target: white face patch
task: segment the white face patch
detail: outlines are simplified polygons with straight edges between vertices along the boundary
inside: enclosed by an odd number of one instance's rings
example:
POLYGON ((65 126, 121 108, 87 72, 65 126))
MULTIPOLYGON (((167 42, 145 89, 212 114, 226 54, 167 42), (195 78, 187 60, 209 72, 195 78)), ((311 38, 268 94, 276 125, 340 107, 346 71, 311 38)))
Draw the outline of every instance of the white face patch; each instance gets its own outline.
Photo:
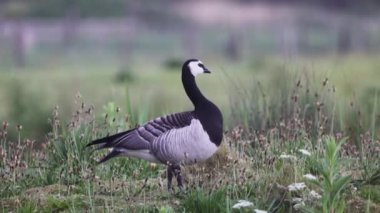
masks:
POLYGON ((203 68, 199 66, 199 64, 203 64, 202 62, 198 60, 199 61, 193 61, 188 64, 188 66, 191 72, 194 77, 198 75, 199 74, 204 72, 204 69, 203 68))

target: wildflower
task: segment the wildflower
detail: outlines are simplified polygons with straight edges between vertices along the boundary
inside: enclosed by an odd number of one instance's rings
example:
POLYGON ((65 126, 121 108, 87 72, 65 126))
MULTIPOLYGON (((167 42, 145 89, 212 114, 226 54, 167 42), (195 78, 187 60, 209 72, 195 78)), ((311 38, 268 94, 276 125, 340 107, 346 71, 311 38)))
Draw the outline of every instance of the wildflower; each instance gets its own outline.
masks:
POLYGON ((248 207, 254 206, 253 205, 253 203, 249 201, 243 200, 239 200, 237 204, 236 202, 235 206, 234 204, 232 208, 237 209, 248 207))
POLYGON ((157 164, 155 163, 150 163, 149 165, 151 170, 153 170, 157 168, 157 164))
POLYGON ((298 197, 292 199, 293 204, 294 203, 300 203, 304 200, 301 198, 296 198, 298 197))
POLYGON ((303 189, 307 187, 306 186, 305 183, 301 182, 302 183, 294 183, 289 185, 288 188, 289 191, 298 191, 303 189))
POLYGON ((280 157, 282 159, 288 159, 292 160, 296 159, 296 157, 292 155, 281 154, 280 157))
POLYGON ((311 190, 309 194, 310 198, 315 199, 320 199, 321 197, 321 195, 315 191, 313 190, 311 190))
POLYGON ((308 180, 317 180, 317 177, 311 174, 307 174, 302 176, 308 180))
POLYGON ((298 203, 293 206, 294 208, 294 209, 298 210, 304 207, 305 205, 305 203, 303 202, 299 203, 298 203))
POLYGON ((254 209, 254 212, 257 213, 266 213, 268 212, 264 210, 254 209))
POLYGON ((137 170, 134 170, 132 174, 134 177, 138 177, 140 175, 140 171, 136 169, 137 170))
POLYGON ((357 187, 353 186, 351 186, 351 190, 354 194, 357 190, 357 187))
POLYGON ((298 151, 304 155, 307 156, 311 156, 311 153, 308 151, 304 149, 299 149, 298 151))

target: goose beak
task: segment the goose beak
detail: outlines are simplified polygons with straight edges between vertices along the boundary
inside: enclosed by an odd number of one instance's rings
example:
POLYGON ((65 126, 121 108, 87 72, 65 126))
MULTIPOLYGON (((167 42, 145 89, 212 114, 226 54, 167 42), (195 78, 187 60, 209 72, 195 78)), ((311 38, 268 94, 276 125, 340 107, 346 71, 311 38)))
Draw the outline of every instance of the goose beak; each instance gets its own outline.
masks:
POLYGON ((211 73, 210 70, 209 70, 206 68, 205 67, 203 72, 206 73, 210 74, 211 73))

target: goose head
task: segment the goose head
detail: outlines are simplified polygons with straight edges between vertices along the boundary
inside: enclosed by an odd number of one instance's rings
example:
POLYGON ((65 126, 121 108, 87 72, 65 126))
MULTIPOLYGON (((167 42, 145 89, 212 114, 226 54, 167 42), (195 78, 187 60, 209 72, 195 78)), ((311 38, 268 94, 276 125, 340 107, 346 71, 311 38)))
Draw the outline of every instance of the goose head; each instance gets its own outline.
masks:
POLYGON ((196 59, 190 59, 185 62, 183 66, 183 71, 186 72, 190 72, 195 78, 198 74, 205 73, 211 73, 200 60, 196 59))

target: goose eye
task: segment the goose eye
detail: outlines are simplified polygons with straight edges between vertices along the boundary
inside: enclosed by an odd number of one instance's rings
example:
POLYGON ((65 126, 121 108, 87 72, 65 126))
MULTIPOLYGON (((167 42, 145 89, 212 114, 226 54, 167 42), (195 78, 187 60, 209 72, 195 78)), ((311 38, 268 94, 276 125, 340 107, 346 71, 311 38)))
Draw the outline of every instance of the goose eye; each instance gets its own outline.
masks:
POLYGON ((204 65, 200 63, 199 62, 198 66, 204 69, 204 65))

